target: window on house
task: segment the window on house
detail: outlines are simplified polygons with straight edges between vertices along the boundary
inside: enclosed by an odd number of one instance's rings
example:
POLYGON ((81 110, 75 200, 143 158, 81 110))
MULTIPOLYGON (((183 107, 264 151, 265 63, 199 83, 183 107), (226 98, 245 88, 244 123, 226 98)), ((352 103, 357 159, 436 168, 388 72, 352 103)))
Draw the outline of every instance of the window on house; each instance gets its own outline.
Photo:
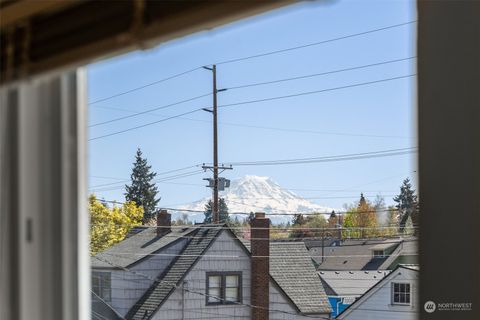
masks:
POLYGON ((384 256, 384 251, 382 250, 374 250, 373 253, 373 258, 383 258, 384 256))
POLYGON ((207 273, 206 298, 206 305, 219 304, 229 304, 239 302, 241 302, 241 272, 228 272, 226 273, 207 273))
POLYGON ((110 272, 93 272, 92 275, 92 289, 94 294, 95 294, 102 299, 107 302, 111 302, 111 276, 110 272))
POLYGON ((411 288, 409 283, 392 283, 392 304, 402 304, 409 305, 410 303, 411 288))

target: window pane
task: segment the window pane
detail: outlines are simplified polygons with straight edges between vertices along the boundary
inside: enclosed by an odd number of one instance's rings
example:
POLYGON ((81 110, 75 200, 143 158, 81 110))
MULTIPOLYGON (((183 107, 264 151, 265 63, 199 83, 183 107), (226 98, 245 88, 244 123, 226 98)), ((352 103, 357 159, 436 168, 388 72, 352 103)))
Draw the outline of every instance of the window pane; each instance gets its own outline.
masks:
POLYGON ((221 287, 221 276, 209 276, 209 287, 212 288, 217 288, 221 287))
POLYGON ((233 302, 237 302, 239 301, 238 296, 238 288, 226 288, 225 293, 225 300, 228 301, 233 302))
POLYGON ((208 302, 217 303, 221 302, 220 298, 220 292, 221 292, 220 288, 210 288, 209 291, 208 302))
POLYGON ((234 275, 235 276, 226 276, 226 287, 238 287, 238 276, 234 275))
POLYGON ((394 302, 396 303, 400 302, 400 294, 396 293, 394 295, 394 302))
POLYGON ((405 301, 406 303, 410 303, 410 295, 408 292, 405 297, 405 301))

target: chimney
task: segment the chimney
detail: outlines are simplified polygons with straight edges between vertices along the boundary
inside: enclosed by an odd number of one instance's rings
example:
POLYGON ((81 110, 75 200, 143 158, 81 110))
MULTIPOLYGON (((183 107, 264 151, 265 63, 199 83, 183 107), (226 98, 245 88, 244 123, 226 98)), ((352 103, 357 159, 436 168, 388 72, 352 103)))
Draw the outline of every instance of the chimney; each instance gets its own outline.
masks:
POLYGON ((168 213, 167 210, 161 210, 161 211, 157 213, 157 237, 161 237, 171 232, 171 214, 168 213))
POLYGON ((251 252, 252 256, 251 261, 251 304, 259 308, 251 307, 252 316, 252 320, 269 320, 269 234, 270 220, 265 217, 265 213, 255 213, 255 217, 251 223, 251 252))

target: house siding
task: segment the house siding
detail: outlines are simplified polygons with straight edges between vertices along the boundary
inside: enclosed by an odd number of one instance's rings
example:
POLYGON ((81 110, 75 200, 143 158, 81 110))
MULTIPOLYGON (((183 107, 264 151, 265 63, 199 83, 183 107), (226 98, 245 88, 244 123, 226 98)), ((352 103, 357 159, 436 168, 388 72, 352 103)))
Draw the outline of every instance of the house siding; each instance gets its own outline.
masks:
POLYGON ((401 320, 413 320, 417 319, 419 314, 418 302, 418 271, 402 268, 395 270, 382 284, 381 282, 377 288, 373 288, 371 292, 367 292, 362 299, 365 301, 358 301, 338 317, 337 319, 359 320, 370 319, 401 320), (393 282, 401 282, 410 283, 411 289, 411 304, 406 306, 402 305, 393 305, 391 299, 391 287, 393 282))
MULTIPOLYGON (((143 295, 154 282, 146 277, 147 276, 153 279, 160 276, 168 266, 185 245, 187 239, 183 239, 157 253, 166 255, 151 256, 141 261, 130 268, 131 271, 117 270, 112 270, 111 277, 112 298, 110 304, 113 308, 124 317, 130 309, 143 295), (139 272, 135 275, 133 272, 139 272)), ((98 271, 106 271, 99 269, 98 271)), ((92 270, 97 271, 97 269, 92 270)))
MULTIPOLYGON (((157 320, 200 319, 251 319, 250 296, 250 286, 251 268, 250 257, 230 233, 222 231, 217 238, 184 279, 183 283, 186 289, 197 293, 185 291, 179 288, 175 289, 151 319, 157 320), (206 291, 206 272, 225 272, 228 271, 242 272, 242 305, 206 305, 206 291), (228 256, 232 258, 220 258, 215 256, 228 256)), ((293 314, 270 311, 270 320, 305 319, 296 315, 296 309, 271 280, 270 283, 270 309, 288 312, 293 314)))

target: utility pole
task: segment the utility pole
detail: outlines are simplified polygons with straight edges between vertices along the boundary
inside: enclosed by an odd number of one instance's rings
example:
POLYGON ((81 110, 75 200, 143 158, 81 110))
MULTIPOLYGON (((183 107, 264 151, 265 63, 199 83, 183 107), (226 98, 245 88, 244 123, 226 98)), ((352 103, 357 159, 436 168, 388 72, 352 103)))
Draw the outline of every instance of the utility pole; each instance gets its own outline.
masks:
POLYGON ((214 181, 213 194, 213 223, 219 223, 219 210, 218 187, 218 143, 217 108, 217 95, 216 72, 216 65, 214 64, 212 68, 213 76, 213 168, 213 177, 214 181))
MULTIPOLYGON (((212 188, 213 190, 212 221, 215 225, 219 223, 219 199, 218 195, 219 187, 219 179, 218 152, 218 134, 217 115, 218 111, 217 100, 217 93, 226 90, 226 89, 217 90, 216 71, 216 65, 214 64, 211 68, 205 66, 202 68, 212 71, 213 77, 213 106, 212 110, 204 108, 203 110, 213 113, 213 168, 211 167, 203 166, 204 169, 212 169, 213 173, 213 184, 212 188)), ((223 170, 227 169, 231 169, 231 167, 222 167, 223 170)))

